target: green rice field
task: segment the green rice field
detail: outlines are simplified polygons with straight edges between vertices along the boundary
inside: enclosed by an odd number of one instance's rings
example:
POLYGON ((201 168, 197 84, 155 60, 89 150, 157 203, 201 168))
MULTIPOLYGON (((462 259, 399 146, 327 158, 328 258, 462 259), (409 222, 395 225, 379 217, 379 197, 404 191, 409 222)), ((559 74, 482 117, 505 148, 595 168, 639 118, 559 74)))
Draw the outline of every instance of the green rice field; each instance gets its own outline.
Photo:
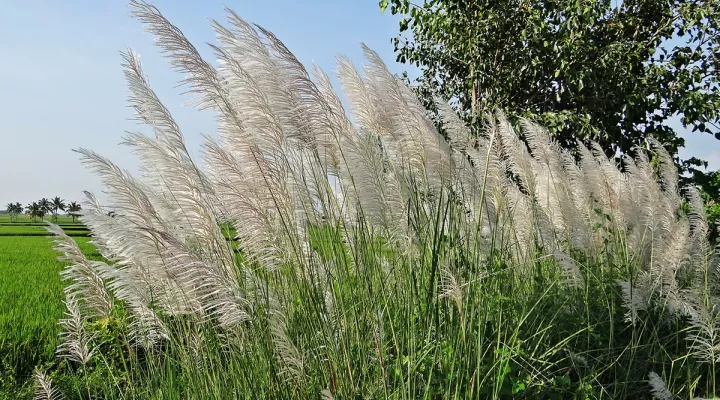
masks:
MULTIPOLYGON (((59 275, 65 263, 58 261, 58 253, 52 249, 53 241, 42 222, 34 223, 26 218, 12 224, 6 216, 0 216, 0 360, 0 399, 31 398, 33 389, 31 377, 36 366, 48 366, 58 362, 55 355, 60 327, 57 323, 65 311, 63 289, 64 285, 59 275)), ((70 218, 59 217, 58 221, 66 232, 74 238, 89 259, 101 259, 100 255, 86 237, 89 231, 80 223, 71 224, 70 218)))

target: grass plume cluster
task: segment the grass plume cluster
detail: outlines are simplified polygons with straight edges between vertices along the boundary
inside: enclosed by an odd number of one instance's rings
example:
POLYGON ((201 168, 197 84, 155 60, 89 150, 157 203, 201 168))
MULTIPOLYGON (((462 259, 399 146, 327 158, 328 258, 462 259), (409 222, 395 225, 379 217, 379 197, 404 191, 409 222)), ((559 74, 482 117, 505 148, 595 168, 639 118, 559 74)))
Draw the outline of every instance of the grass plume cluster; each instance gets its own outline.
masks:
POLYGON ((319 67, 308 72, 278 38, 262 27, 248 23, 229 10, 226 25, 215 22, 217 67, 203 60, 194 46, 153 6, 133 0, 131 13, 152 33, 199 108, 215 112, 219 138, 205 138, 202 163, 192 160, 179 127, 152 89, 133 50, 124 53, 124 69, 136 118, 154 134, 129 133, 124 141, 142 162, 142 176, 136 178, 92 150, 78 149, 84 163, 102 179, 107 191, 107 205, 87 192, 81 220, 92 230, 93 242, 107 262, 86 260, 71 238, 57 232, 58 247, 71 263, 64 273, 68 309, 59 353, 77 375, 103 372, 109 379, 90 382, 84 390, 98 397, 181 398, 569 398, 643 398, 662 391, 686 398, 716 395, 720 340, 718 333, 718 271, 702 203, 695 188, 678 188, 678 175, 671 157, 655 139, 618 165, 596 144, 577 143, 577 152, 562 150, 542 127, 524 119, 514 126, 500 111, 487 116, 485 126, 475 132, 463 125, 448 105, 438 101, 444 132, 438 131, 410 89, 389 72, 376 53, 364 47, 367 64, 358 71, 347 58, 339 58, 337 73, 349 110, 319 67), (238 252, 226 238, 229 231, 237 238, 238 252))

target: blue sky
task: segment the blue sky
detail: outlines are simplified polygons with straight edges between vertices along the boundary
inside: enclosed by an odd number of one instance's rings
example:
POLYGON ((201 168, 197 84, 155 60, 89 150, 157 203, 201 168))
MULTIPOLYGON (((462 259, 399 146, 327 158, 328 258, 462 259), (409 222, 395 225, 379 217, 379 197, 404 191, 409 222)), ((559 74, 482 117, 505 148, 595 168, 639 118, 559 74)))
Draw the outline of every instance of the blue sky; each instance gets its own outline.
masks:
MULTIPOLYGON (((3 0, 0 18, 0 115, 0 205, 17 201, 24 204, 42 197, 60 196, 69 201, 81 199, 83 189, 98 192, 102 189, 98 179, 86 172, 71 149, 81 147, 90 148, 132 171, 137 164, 126 148, 118 145, 125 131, 141 130, 130 118, 132 114, 125 102, 127 94, 121 68, 119 52, 129 46, 139 53, 152 86, 179 123, 191 149, 198 150, 202 134, 212 134, 215 128, 210 111, 200 112, 183 105, 188 99, 176 85, 181 76, 174 73, 152 44, 152 37, 143 31, 139 23, 128 16, 127 2, 123 0, 73 0, 67 1, 3 0)), ((393 72, 400 73, 408 67, 395 63, 390 38, 397 34, 397 18, 379 11, 377 0, 267 1, 232 0, 182 1, 158 0, 152 2, 196 45, 209 61, 215 60, 205 43, 216 41, 208 19, 224 20, 224 6, 232 8, 246 20, 257 23, 272 31, 308 66, 314 62, 331 75, 335 68, 335 55, 347 55, 359 66, 363 61, 359 42, 364 42, 380 54, 393 72)), ((708 135, 686 135, 689 146, 680 153, 682 157, 696 156, 709 160, 714 169, 720 168, 720 142, 708 135)))

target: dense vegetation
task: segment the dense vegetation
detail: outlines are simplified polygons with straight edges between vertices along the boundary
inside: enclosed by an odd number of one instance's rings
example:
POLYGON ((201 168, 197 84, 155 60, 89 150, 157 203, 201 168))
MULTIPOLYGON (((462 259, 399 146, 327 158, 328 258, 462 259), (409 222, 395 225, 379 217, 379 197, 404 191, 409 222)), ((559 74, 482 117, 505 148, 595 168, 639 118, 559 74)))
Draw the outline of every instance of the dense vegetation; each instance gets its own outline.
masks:
MULTIPOLYGON (((499 107, 512 118, 525 117, 546 126, 563 147, 574 148, 576 140, 597 140, 607 155, 630 154, 649 137, 656 137, 674 157, 685 142, 673 120, 678 121, 694 135, 711 134, 720 140, 720 75, 718 68, 720 49, 720 2, 715 0, 671 1, 660 0, 624 1, 597 0, 507 1, 426 0, 418 2, 403 0, 380 0, 380 8, 402 16, 399 25, 400 34, 393 41, 398 61, 418 66, 422 74, 413 83, 424 105, 434 110, 434 96, 450 100, 465 121, 477 127, 485 112, 499 107)), ((706 171, 707 161, 692 157, 686 160, 675 159, 683 173, 682 180, 699 186, 707 202, 710 219, 714 223, 718 217, 717 171, 706 171)))
POLYGON ((683 126, 703 134, 713 134, 720 139, 720 75, 718 71, 720 4, 717 0, 674 1, 656 0, 627 0, 620 2, 607 0, 499 1, 427 0, 416 2, 405 0, 380 0, 380 7, 402 16, 399 36, 393 39, 399 61, 419 65, 422 75, 417 81, 419 94, 426 105, 432 105, 434 95, 452 99, 468 122, 495 108, 539 122, 548 127, 561 144, 572 146, 577 138, 597 140, 609 156, 618 151, 629 152, 650 136, 656 137, 673 155, 684 141, 668 123, 672 116, 681 116, 683 126))
POLYGON ((143 2, 132 2, 133 13, 157 39, 156 43, 181 73, 199 108, 215 111, 220 139, 206 138, 203 170, 189 155, 180 128, 152 90, 134 51, 123 54, 132 108, 154 136, 130 133, 124 141, 141 160, 143 176, 138 179, 91 150, 78 149, 81 159, 105 183, 107 204, 86 192, 82 217, 98 253, 92 256, 58 225, 48 225, 64 261, 65 305, 56 362, 37 365, 37 397, 192 399, 211 398, 338 398, 510 398, 657 399, 710 397, 718 395, 720 270, 710 243, 704 205, 696 187, 679 188, 677 166, 663 144, 651 137, 619 166, 596 144, 578 143, 576 155, 562 149, 545 128, 523 119, 516 126, 501 112, 486 113, 482 132, 470 130, 447 104, 437 103, 445 135, 440 134, 411 90, 391 74, 374 51, 364 48, 368 63, 361 74, 346 58, 339 59, 338 75, 353 118, 352 123, 328 77, 319 68, 311 76, 275 35, 229 12, 227 28, 216 22, 218 68, 205 62, 190 42, 155 8, 143 2))

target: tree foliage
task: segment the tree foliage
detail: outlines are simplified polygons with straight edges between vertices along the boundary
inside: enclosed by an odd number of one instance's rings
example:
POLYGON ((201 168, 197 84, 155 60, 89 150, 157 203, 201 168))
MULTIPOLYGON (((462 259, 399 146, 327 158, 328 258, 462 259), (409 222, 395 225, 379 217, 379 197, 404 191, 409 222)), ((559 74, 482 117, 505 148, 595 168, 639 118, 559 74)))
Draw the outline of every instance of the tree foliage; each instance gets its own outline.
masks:
POLYGON ((78 202, 72 201, 67 207, 67 209, 68 213, 71 217, 74 224, 76 218, 80 216, 80 212, 82 208, 80 204, 78 202))
POLYGON ((6 213, 9 215, 11 222, 15 222, 17 220, 17 216, 22 213, 23 209, 22 205, 19 203, 8 203, 6 206, 6 213))
POLYGON ((26 208, 26 213, 35 221, 37 217, 40 217, 42 220, 46 214, 46 209, 38 202, 33 202, 28 204, 25 208, 26 208))
POLYGON ((57 221, 59 211, 65 211, 66 207, 66 205, 64 200, 57 196, 51 200, 51 211, 52 209, 54 219, 57 221))
POLYGON ((399 36, 393 39, 398 61, 417 65, 423 72, 417 80, 419 94, 429 106, 435 94, 453 101, 468 122, 488 110, 500 108, 517 116, 528 117, 545 125, 566 145, 573 145, 577 136, 598 140, 608 154, 631 150, 651 134, 665 144, 672 155, 684 142, 667 122, 671 117, 679 115, 685 127, 720 138, 719 114, 720 94, 717 69, 720 46, 718 0, 627 0, 615 3, 608 0, 496 1, 428 0, 416 5, 406 0, 381 0, 380 7, 402 16, 399 36))

